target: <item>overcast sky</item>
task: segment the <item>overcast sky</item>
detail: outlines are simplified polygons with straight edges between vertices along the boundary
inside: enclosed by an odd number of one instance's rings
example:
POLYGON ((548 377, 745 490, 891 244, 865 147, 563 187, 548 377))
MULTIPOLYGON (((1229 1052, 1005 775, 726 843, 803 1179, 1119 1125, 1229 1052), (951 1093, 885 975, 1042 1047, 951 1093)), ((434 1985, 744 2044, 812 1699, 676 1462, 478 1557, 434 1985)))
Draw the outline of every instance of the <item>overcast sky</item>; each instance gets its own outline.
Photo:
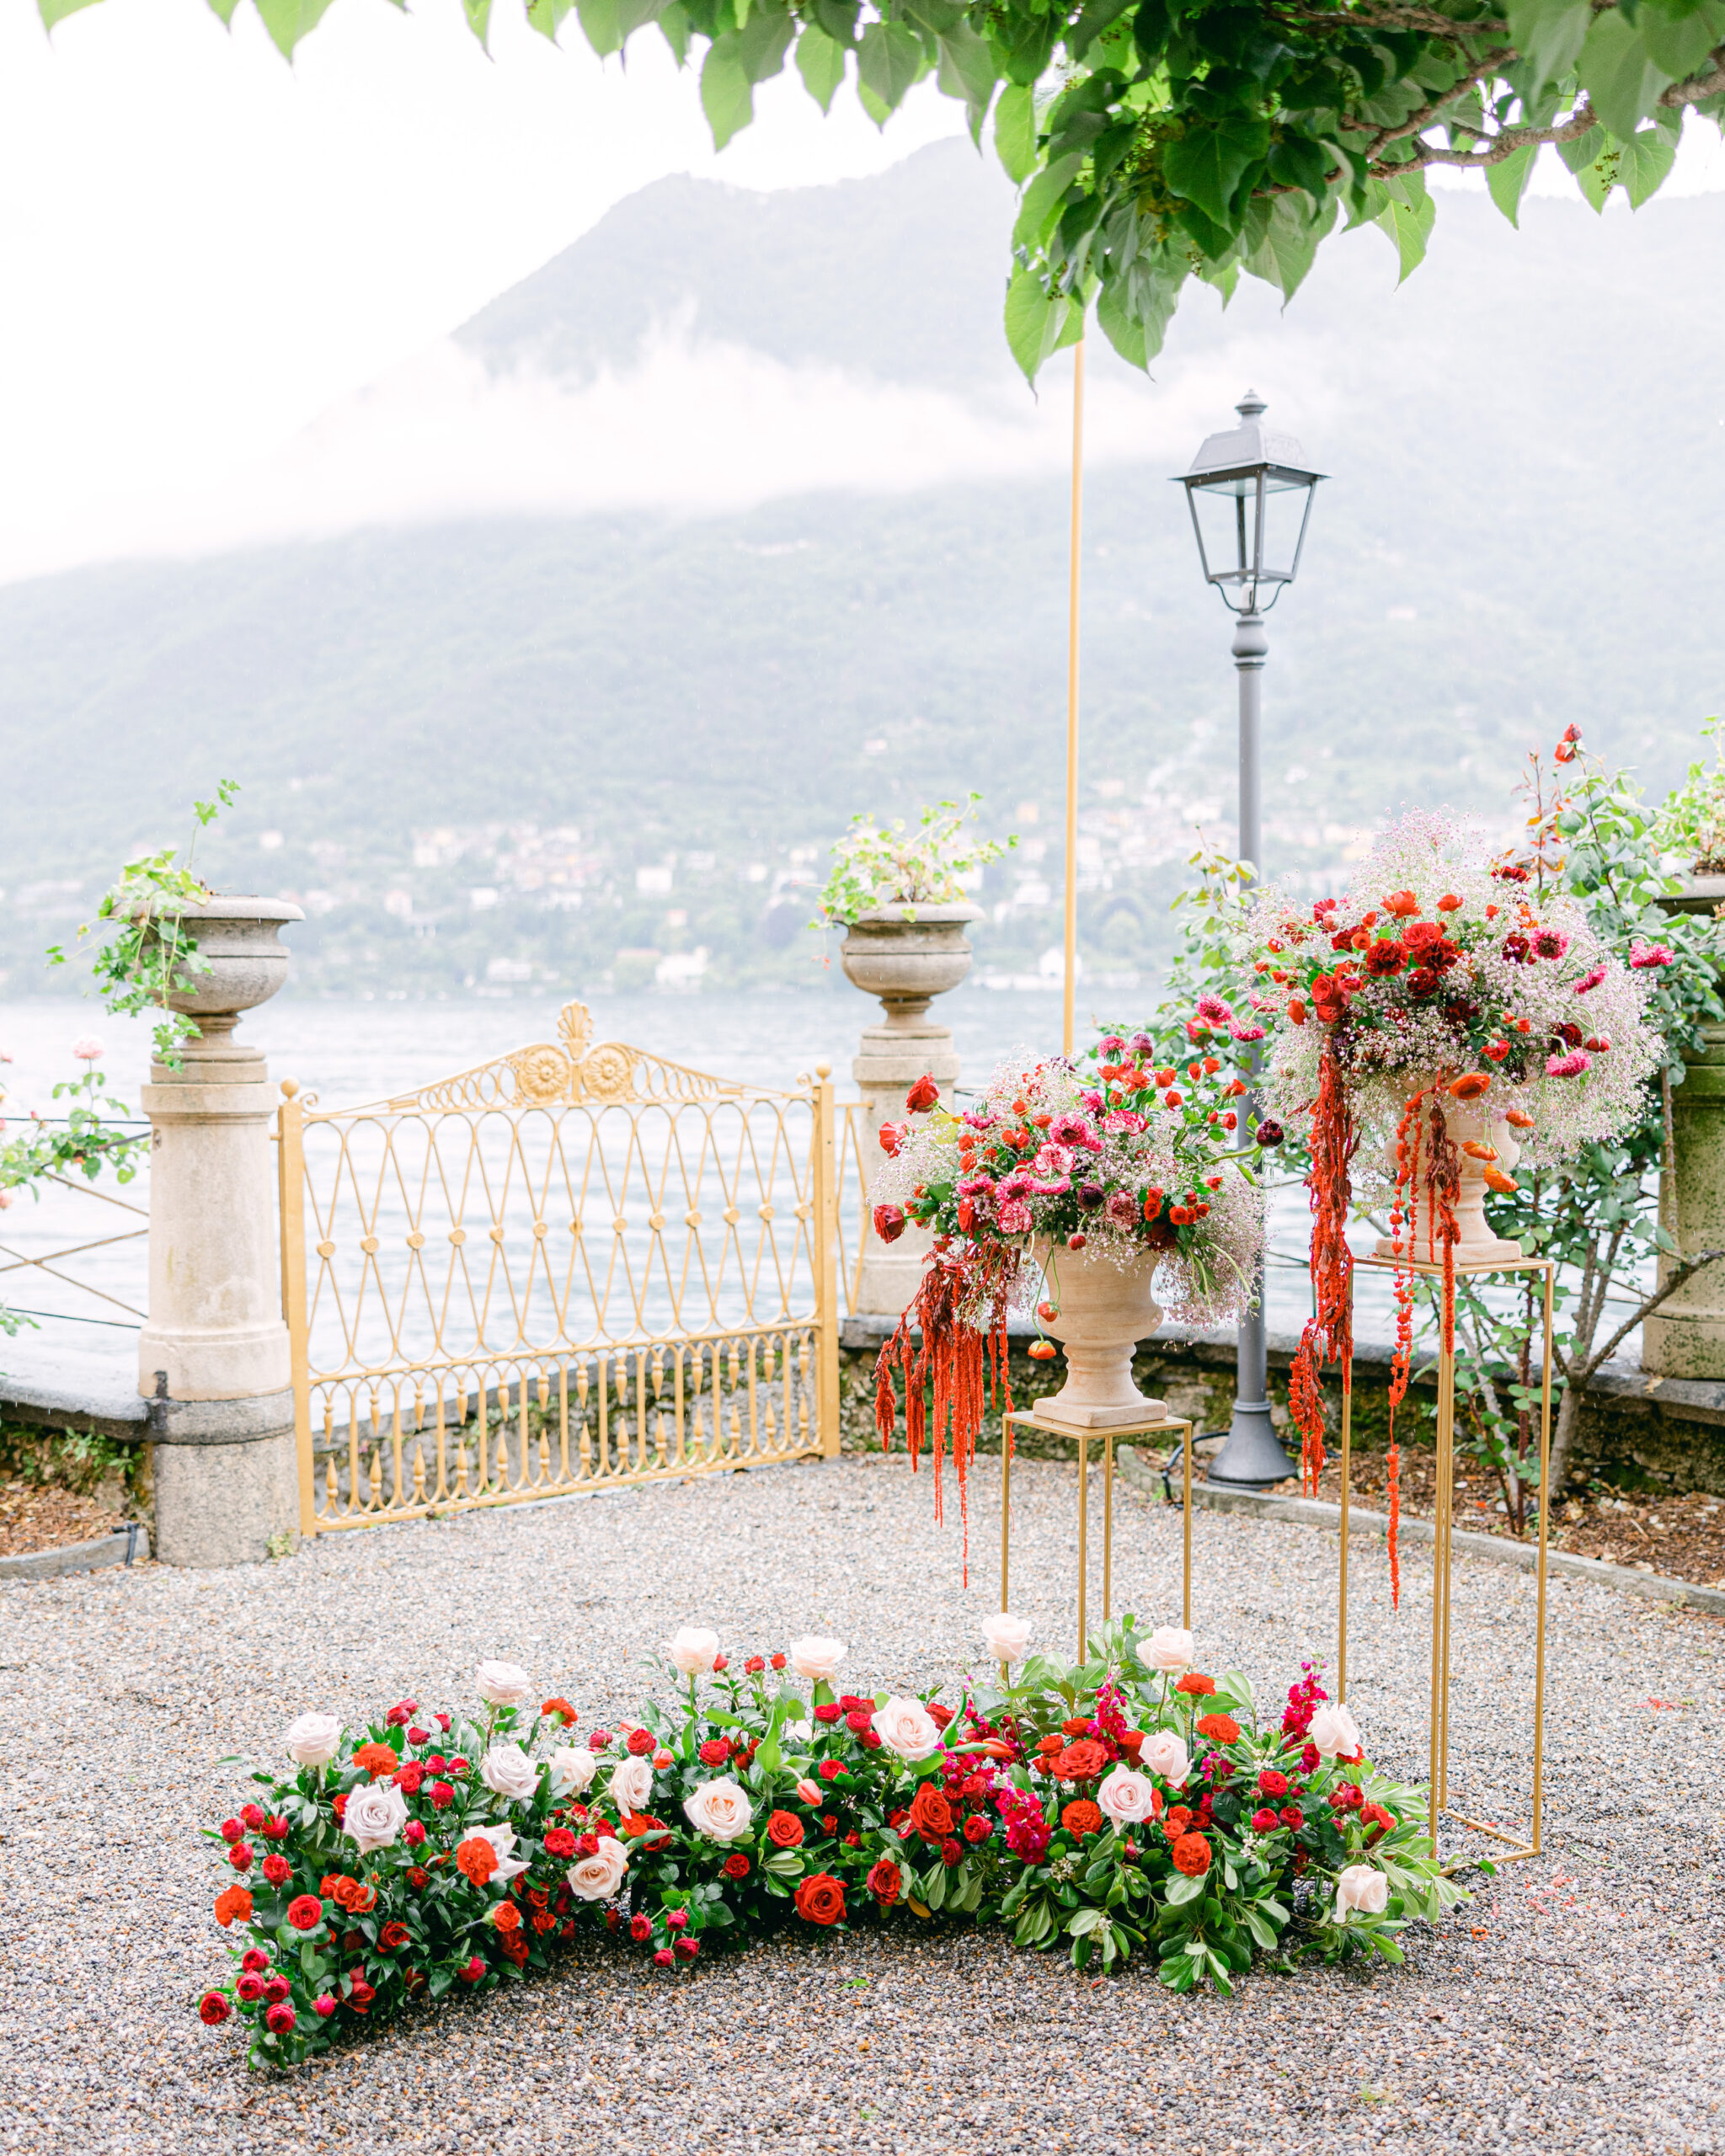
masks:
MULTIPOLYGON (((497 428, 525 444, 533 413, 489 414, 429 496, 420 456, 373 458, 380 474, 341 493, 331 475, 355 455, 351 424, 339 459, 307 457, 301 430, 365 385, 429 350, 477 307, 580 235, 617 200, 664 174, 690 171, 756 188, 807 184, 872 172, 959 128, 958 109, 925 84, 882 133, 845 92, 825 120, 791 72, 757 93, 757 124, 715 157, 692 72, 679 76, 656 33, 638 38, 628 67, 595 61, 571 22, 560 50, 525 29, 515 0, 499 0, 489 60, 467 30, 457 0, 428 0, 409 16, 378 0, 339 0, 289 68, 243 4, 230 34, 200 0, 105 0, 43 35, 30 0, 0 0, 0 288, 9 313, 0 360, 0 576, 14 577, 152 543, 198 547, 376 513, 402 488, 403 514, 446 506, 496 454, 497 428)), ((875 428, 914 446, 899 462, 914 477, 916 446, 939 436, 938 414, 895 408, 875 428)), ((1685 159, 1686 185, 1725 184, 1725 165, 1711 129, 1685 159)), ((770 488, 823 479, 793 449, 761 465, 770 488)), ((794 421, 814 452, 826 434, 805 400, 794 421)), ((405 394, 447 398, 420 360, 405 394)), ((664 378, 639 387, 664 411, 678 387, 664 378)), ((739 485, 721 475, 713 499, 736 499, 739 485)), ((778 392, 765 381, 751 392, 766 407, 778 392)))

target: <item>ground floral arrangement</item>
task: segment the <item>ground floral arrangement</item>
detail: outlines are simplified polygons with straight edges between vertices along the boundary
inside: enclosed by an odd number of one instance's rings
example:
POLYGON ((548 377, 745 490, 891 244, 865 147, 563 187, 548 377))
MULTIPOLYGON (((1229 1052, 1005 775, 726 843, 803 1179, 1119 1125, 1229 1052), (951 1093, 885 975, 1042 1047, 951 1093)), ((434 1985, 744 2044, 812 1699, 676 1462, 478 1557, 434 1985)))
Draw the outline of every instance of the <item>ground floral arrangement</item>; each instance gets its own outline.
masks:
POLYGON ((1260 1724, 1246 1678, 1197 1672, 1188 1631, 1140 1631, 1130 1616, 1104 1628, 1080 1668, 1028 1654, 1029 1626, 1005 1612, 983 1626, 999 1680, 952 1686, 959 1702, 836 1691, 844 1644, 813 1637, 734 1666, 712 1631, 683 1630, 665 1650, 676 1695, 642 1705, 641 1719, 577 1738, 578 1710, 559 1697, 533 1709, 528 1673, 507 1662, 479 1665, 483 1716, 428 1711, 408 1700, 359 1732, 323 1713, 302 1714, 285 1733, 292 1773, 255 1772, 259 1797, 209 1833, 227 1876, 214 1915, 232 1937, 233 1973, 198 2003, 206 2023, 245 2022, 253 2063, 286 2068, 405 2007, 523 1978, 585 1929, 601 1929, 670 1973, 783 1928, 1001 1923, 1024 1947, 1066 1946, 1079 1967, 1149 1954, 1173 1991, 1208 1981, 1226 1992, 1259 1953, 1285 1969, 1299 1956, 1402 1956, 1396 1935, 1464 1898, 1429 1855, 1423 1794, 1373 1769, 1348 1709, 1331 1703, 1307 1664, 1276 1722, 1260 1724))

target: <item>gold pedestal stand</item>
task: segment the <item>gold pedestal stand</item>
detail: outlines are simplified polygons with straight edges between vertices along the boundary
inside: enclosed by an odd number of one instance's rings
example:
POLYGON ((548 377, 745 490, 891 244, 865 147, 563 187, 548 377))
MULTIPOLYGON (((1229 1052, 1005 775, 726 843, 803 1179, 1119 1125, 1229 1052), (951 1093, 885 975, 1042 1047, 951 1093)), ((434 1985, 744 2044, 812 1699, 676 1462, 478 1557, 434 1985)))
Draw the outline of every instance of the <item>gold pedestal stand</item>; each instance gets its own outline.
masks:
MULTIPOLYGON (((1455 1454, 1455 1361, 1453 1334, 1440 1342, 1437 1368, 1436 1489, 1434 1522, 1434 1582, 1429 1714, 1429 1832, 1433 1857, 1438 1854, 1438 1824, 1440 1815, 1508 1847, 1507 1862, 1541 1854, 1553 1315, 1555 1264, 1547 1259, 1455 1264, 1455 1278, 1539 1273, 1544 1276, 1533 1748, 1530 1841, 1455 1811, 1447 1801, 1455 1454)), ((1344 1369, 1340 1441, 1341 1493, 1338 1603, 1338 1698, 1346 1698, 1351 1413, 1351 1373, 1344 1369)), ((1374 1257, 1355 1259, 1356 1266, 1393 1273, 1398 1269, 1441 1279, 1442 1264, 1402 1262, 1374 1257)))
POLYGON ((1087 1430, 1038 1418, 1033 1410, 1016 1411, 1003 1417, 1001 1568, 1001 1609, 1008 1607, 1010 1530, 1010 1484, 1012 1425, 1076 1440, 1078 1449, 1079 1489, 1077 1633, 1077 1659, 1081 1664, 1087 1652, 1087 1609, 1088 1505, 1088 1449, 1092 1439, 1102 1444, 1104 1465, 1103 1577, 1103 1621, 1111 1616, 1113 1497, 1116 1440, 1175 1432, 1183 1433, 1184 1499, 1183 1625, 1189 1630, 1191 1620, 1191 1492, 1194 1425, 1192 1421, 1166 1417, 1087 1430))

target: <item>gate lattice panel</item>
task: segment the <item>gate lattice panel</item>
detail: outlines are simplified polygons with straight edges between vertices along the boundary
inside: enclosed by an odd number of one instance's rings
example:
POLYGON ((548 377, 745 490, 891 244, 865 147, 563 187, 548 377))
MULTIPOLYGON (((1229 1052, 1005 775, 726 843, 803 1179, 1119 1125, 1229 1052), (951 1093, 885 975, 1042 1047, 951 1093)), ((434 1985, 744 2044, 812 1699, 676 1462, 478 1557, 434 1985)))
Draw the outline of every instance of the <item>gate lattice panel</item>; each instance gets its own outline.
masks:
POLYGON ((618 1042, 593 1042, 586 1009, 573 1002, 561 1014, 558 1037, 412 1091, 353 1108, 324 1109, 285 1083, 280 1133, 284 1303, 291 1337, 305 1534, 838 1450, 836 1208, 832 1089, 826 1066, 789 1092, 733 1084, 618 1042))

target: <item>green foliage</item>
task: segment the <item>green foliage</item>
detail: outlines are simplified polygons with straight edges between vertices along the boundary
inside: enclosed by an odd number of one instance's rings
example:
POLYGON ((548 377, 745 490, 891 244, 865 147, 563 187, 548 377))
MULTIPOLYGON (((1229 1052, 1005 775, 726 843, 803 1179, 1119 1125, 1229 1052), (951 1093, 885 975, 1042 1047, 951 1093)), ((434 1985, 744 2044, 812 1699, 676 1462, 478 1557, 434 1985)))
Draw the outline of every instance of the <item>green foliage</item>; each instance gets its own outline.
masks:
MULTIPOLYGON (((126 1118, 126 1105, 106 1093, 107 1081, 92 1054, 81 1078, 57 1082, 52 1089, 53 1100, 67 1103, 64 1115, 51 1122, 31 1115, 15 1134, 8 1134, 4 1121, 0 1119, 0 1210, 10 1205, 21 1190, 39 1201, 43 1182, 80 1177, 93 1182, 107 1169, 120 1184, 132 1181, 149 1140, 109 1126, 105 1117, 126 1118)), ((14 1333, 23 1321, 0 1302, 0 1332, 14 1333)), ((0 1107, 4 1106, 5 1092, 0 1088, 0 1107)))
POLYGON ((1705 720, 1700 731, 1713 749, 1711 765, 1704 758, 1690 763, 1685 782, 1667 798, 1660 810, 1656 829, 1659 845, 1701 873, 1725 873, 1725 723, 1717 715, 1705 720))
MULTIPOLYGON (((719 147, 753 118, 753 86, 778 72, 793 51, 809 91, 826 111, 853 55, 857 98, 881 125, 926 74, 965 107, 975 138, 995 105, 996 149, 1035 214, 1014 236, 1015 264, 1041 291, 1039 316, 1015 275, 1007 327, 1013 354, 1029 377, 1095 306, 1103 331, 1135 366, 1149 364, 1183 286, 1194 275, 1229 290, 1240 269, 1281 285, 1281 251, 1316 245, 1345 209, 1348 227, 1377 222, 1396 246, 1403 277, 1423 257, 1435 211, 1422 174, 1434 163, 1486 172, 1513 222, 1532 150, 1555 143, 1595 208, 1620 186, 1637 208, 1667 176, 1686 113, 1725 110, 1725 0, 1514 0, 1498 18, 1476 0, 1346 0, 1324 10, 1230 0, 584 0, 577 13, 590 45, 603 56, 655 24, 681 67, 699 51, 702 105, 719 147)), ((330 0, 255 0, 270 35, 286 55, 318 24, 330 0)), ((529 22, 554 40, 567 13, 567 0, 523 0, 529 22)), ((466 0, 468 22, 483 43, 490 0, 466 0)), ((88 0, 38 0, 47 26, 88 0)), ((236 0, 211 0, 226 21, 236 0)))
MULTIPOLYGON (((100 987, 104 1007, 112 1014, 131 1016, 154 1006, 163 1012, 152 1034, 158 1059, 175 1071, 183 1067, 179 1044, 198 1033, 194 1019, 168 1008, 168 996, 211 969, 185 926, 181 909, 209 898, 209 887, 193 873, 195 830, 183 864, 172 847, 126 863, 118 883, 104 895, 97 918, 116 924, 109 936, 92 954, 92 971, 100 987)), ((234 781, 222 781, 214 800, 193 802, 198 829, 208 828, 241 790, 234 781)), ((46 954, 51 966, 67 963, 64 949, 53 946, 46 954)), ((90 926, 77 930, 80 943, 93 934, 90 926)))
POLYGON ((810 926, 850 925, 865 915, 888 906, 904 906, 906 918, 914 921, 916 905, 946 905, 964 902, 965 877, 997 860, 1018 843, 1015 834, 1002 841, 982 841, 965 830, 966 823, 975 824, 980 792, 971 792, 964 811, 956 802, 946 801, 923 808, 916 830, 909 833, 902 818, 882 827, 867 812, 853 817, 850 831, 832 847, 834 864, 820 896, 820 916, 810 926))
POLYGON ((129 1497, 136 1497, 143 1448, 134 1443, 116 1441, 95 1430, 46 1433, 9 1424, 0 1431, 0 1473, 35 1487, 59 1487, 81 1497, 90 1496, 104 1482, 117 1477, 129 1497))

